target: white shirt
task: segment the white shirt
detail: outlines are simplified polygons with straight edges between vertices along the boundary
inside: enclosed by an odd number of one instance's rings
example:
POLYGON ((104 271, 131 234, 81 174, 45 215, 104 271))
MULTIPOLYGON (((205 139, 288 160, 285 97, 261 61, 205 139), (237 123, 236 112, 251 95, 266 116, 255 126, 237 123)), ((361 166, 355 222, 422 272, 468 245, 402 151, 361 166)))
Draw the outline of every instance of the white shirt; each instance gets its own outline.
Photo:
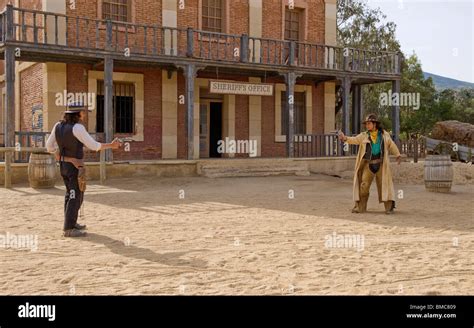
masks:
MULTIPOLYGON (((91 135, 87 131, 83 124, 78 123, 73 126, 73 134, 80 142, 84 144, 84 146, 93 151, 97 151, 101 150, 101 143, 100 143, 93 139, 91 135)), ((51 133, 46 142, 46 147, 48 152, 55 152, 58 147, 55 134, 56 128, 59 123, 58 121, 53 128, 51 133)))

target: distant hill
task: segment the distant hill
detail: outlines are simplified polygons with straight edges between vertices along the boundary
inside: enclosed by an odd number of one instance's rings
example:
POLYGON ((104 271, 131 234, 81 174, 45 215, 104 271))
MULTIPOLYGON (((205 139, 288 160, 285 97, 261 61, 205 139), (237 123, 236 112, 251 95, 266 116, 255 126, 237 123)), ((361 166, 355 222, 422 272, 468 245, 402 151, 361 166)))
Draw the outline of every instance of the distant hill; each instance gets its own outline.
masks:
POLYGON ((467 82, 453 79, 433 74, 426 72, 424 72, 425 79, 429 77, 431 77, 435 86, 435 88, 439 90, 448 89, 474 88, 474 83, 467 82))

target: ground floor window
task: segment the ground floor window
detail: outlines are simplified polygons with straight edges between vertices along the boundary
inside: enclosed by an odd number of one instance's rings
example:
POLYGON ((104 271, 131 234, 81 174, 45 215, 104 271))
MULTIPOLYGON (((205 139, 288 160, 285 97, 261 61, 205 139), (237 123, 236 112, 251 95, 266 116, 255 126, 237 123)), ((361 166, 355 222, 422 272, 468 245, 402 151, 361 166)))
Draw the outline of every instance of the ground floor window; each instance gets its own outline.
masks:
MULTIPOLYGON (((113 106, 114 128, 114 133, 124 133, 128 134, 135 133, 134 129, 135 125, 135 87, 134 83, 118 82, 114 82, 113 91, 113 106)), ((99 80, 97 88, 97 99, 96 130, 99 134, 104 132, 104 118, 105 88, 103 80, 99 80)))
MULTIPOLYGON (((306 134, 306 96, 305 92, 295 92, 294 107, 294 134, 306 134)), ((286 91, 282 91, 281 94, 281 105, 282 103, 281 112, 281 131, 282 135, 287 135, 288 131, 288 101, 286 91)))

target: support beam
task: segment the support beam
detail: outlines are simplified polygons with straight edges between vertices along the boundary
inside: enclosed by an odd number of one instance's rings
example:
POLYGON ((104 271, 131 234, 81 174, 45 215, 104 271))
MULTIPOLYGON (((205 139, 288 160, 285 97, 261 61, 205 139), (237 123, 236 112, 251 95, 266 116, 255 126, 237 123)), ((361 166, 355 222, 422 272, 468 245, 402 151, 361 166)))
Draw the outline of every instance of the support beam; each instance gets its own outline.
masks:
POLYGON ((11 166, 13 159, 13 152, 5 152, 5 158, 4 177, 4 185, 6 189, 10 189, 12 186, 12 166, 11 166))
POLYGON ((294 107, 295 98, 294 93, 296 81, 296 76, 295 72, 290 72, 285 75, 286 91, 286 104, 285 109, 288 114, 288 122, 286 139, 287 143, 287 156, 290 158, 294 157, 294 107))
MULTIPOLYGON (((4 55, 5 91, 4 118, 4 147, 14 147, 15 143, 15 49, 10 46, 6 46, 4 55)), ((9 41, 14 39, 14 32, 13 9, 13 5, 7 5, 6 14, 6 26, 5 41, 9 41)))
POLYGON ((349 135, 350 133, 350 126, 349 122, 350 116, 349 108, 350 102, 350 95, 351 81, 350 77, 347 76, 342 79, 343 85, 342 87, 343 91, 343 97, 342 116, 342 130, 344 134, 349 135))
POLYGON ((107 177, 106 172, 106 161, 105 156, 106 154, 104 150, 101 150, 100 153, 100 183, 101 185, 105 185, 107 177))
POLYGON ((360 85, 355 85, 353 86, 352 95, 352 133, 355 134, 359 134, 361 131, 361 120, 363 111, 362 110, 362 86, 360 85))
MULTIPOLYGON (((104 86, 105 90, 104 95, 104 122, 105 142, 108 143, 112 142, 113 138, 114 130, 113 103, 113 77, 114 61, 112 57, 107 54, 104 59, 104 86)), ((112 23, 109 18, 106 22, 106 42, 105 46, 106 50, 111 51, 113 48, 113 27, 112 23)), ((113 153, 111 149, 105 150, 105 159, 108 163, 113 161, 113 153)))
MULTIPOLYGON (((114 133, 114 128, 113 105, 113 74, 114 64, 113 60, 110 56, 106 56, 104 63, 104 84, 105 88, 104 111, 104 122, 105 142, 108 143, 112 142, 114 133)), ((113 161, 113 153, 111 149, 107 149, 106 152, 106 161, 109 162, 113 161)))
POLYGON ((14 48, 8 46, 5 50, 5 58, 4 62, 5 76, 5 93, 4 116, 4 141, 5 147, 15 147, 15 59, 14 48))
POLYGON ((195 79, 197 74, 197 70, 194 64, 189 64, 184 67, 185 72, 186 88, 186 116, 187 138, 187 159, 190 160, 194 159, 194 91, 195 79))
MULTIPOLYGON (((395 142, 400 149, 400 108, 398 104, 392 106, 392 132, 394 139, 395 142)), ((396 94, 400 95, 400 81, 398 80, 396 81, 392 81, 392 95, 396 94)))

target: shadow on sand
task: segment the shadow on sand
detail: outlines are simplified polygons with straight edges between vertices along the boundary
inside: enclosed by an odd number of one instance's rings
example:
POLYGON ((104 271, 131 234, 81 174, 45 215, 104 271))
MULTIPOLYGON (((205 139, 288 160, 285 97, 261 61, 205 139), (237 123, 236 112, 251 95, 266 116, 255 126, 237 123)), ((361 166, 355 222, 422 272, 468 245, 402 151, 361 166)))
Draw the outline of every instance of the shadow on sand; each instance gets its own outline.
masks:
POLYGON ((191 267, 201 269, 206 268, 207 262, 200 259, 182 259, 181 257, 197 252, 203 252, 206 250, 197 250, 182 252, 157 253, 149 249, 126 244, 122 241, 116 240, 106 236, 94 233, 89 233, 83 240, 97 244, 103 245, 109 249, 112 253, 132 259, 145 260, 151 262, 168 266, 191 267))

